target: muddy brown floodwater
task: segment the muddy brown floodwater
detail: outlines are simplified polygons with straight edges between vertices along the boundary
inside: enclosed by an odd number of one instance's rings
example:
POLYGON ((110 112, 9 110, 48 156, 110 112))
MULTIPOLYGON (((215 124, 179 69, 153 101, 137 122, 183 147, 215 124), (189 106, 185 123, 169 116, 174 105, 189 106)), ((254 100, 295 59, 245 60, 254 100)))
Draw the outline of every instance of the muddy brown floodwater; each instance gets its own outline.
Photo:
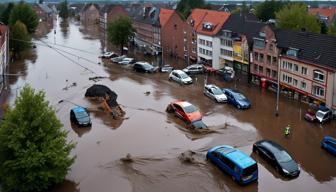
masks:
MULTIPOLYGON (((20 74, 16 77, 10 76, 10 92, 8 100, 11 105, 23 85, 28 84, 39 90, 44 90, 47 98, 55 109, 66 130, 69 131, 68 140, 76 142, 77 146, 71 153, 77 157, 66 178, 65 182, 55 187, 54 192, 91 192, 95 191, 104 192, 114 191, 118 192, 181 191, 304 191, 336 191, 336 158, 320 149, 320 142, 324 135, 336 136, 335 121, 324 125, 308 123, 302 118, 307 106, 284 97, 280 98, 280 117, 274 117, 275 94, 244 83, 239 83, 236 88, 240 90, 252 101, 252 108, 247 110, 239 110, 227 104, 217 104, 203 95, 204 76, 200 75, 193 77, 195 83, 188 86, 181 86, 167 80, 168 73, 138 74, 128 68, 100 60, 98 56, 103 48, 104 37, 95 26, 83 26, 75 22, 63 22, 57 21, 52 30, 41 38, 35 40, 37 47, 23 55, 23 58, 10 66, 10 73, 20 74), (246 186, 239 186, 205 159, 206 150, 220 144, 234 145, 257 160, 259 168, 259 181, 246 186), (91 128, 77 128, 69 121, 69 110, 75 104, 97 110, 97 105, 84 98, 85 90, 96 82, 88 80, 96 76, 109 77, 100 79, 97 83, 106 85, 118 94, 118 101, 126 112, 126 119, 113 121, 108 114, 98 110, 91 113, 93 124, 91 128), (282 177, 264 161, 251 153, 253 143, 262 138, 274 140, 284 146, 301 165, 301 173, 298 178, 289 180, 282 177), (174 99, 185 99, 196 105, 204 115, 204 122, 210 126, 212 131, 208 133, 193 133, 186 129, 183 121, 165 113, 166 105, 174 99), (287 123, 292 126, 292 134, 290 138, 284 138, 282 132, 287 123), (57 48, 58 52, 46 46, 45 43, 57 48), (76 50, 65 47, 74 47, 82 50, 76 50)), ((223 87, 235 87, 234 83, 224 83, 216 77, 210 76, 208 81, 223 87)), ((180 69, 186 64, 166 57, 165 61, 180 69)), ((153 57, 146 58, 140 53, 135 53, 135 57, 147 60, 155 64, 157 60, 153 57)))

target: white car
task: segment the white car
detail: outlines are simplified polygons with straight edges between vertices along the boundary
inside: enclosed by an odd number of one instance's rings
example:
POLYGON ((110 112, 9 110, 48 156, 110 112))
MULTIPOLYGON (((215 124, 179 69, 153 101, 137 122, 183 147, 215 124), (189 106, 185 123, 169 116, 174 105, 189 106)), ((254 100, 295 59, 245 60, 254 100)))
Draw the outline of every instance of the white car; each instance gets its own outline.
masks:
POLYGON ((117 63, 121 61, 125 58, 126 58, 126 55, 122 55, 122 56, 112 58, 111 61, 115 63, 117 63))
POLYGON ((204 86, 204 95, 205 95, 214 100, 217 102, 227 102, 227 97, 220 88, 215 85, 211 84, 209 84, 204 86))
POLYGON ((131 58, 125 58, 121 61, 117 63, 123 65, 134 64, 135 63, 135 59, 131 58))
POLYGON ((103 53, 104 54, 100 57, 105 58, 110 58, 117 57, 117 54, 116 54, 112 52, 107 52, 103 53))
POLYGON ((191 77, 186 74, 186 73, 181 70, 173 70, 169 75, 169 80, 172 80, 177 82, 181 84, 192 84, 192 82, 193 82, 191 77))

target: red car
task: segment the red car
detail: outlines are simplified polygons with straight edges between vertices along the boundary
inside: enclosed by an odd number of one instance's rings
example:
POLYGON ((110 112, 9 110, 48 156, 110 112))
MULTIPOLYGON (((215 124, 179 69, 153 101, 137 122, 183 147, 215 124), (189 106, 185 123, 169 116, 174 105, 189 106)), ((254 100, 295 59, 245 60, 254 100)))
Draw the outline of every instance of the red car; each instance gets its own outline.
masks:
POLYGON ((316 113, 314 111, 310 110, 308 110, 305 115, 304 117, 307 121, 312 122, 316 121, 316 113))
POLYGON ((174 113, 180 118, 185 121, 190 122, 190 123, 202 119, 202 116, 198 109, 193 105, 191 103, 184 101, 178 100, 171 103, 167 106, 166 111, 169 113, 174 113))

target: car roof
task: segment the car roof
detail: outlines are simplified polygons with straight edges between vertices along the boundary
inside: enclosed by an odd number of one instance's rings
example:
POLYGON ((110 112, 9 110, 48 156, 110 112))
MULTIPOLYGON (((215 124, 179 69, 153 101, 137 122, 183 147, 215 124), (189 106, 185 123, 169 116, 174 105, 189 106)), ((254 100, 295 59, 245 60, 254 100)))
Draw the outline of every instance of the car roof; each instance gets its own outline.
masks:
POLYGON ((185 107, 193 105, 193 104, 190 103, 186 101, 175 101, 177 102, 173 102, 179 105, 184 108, 185 107))
POLYGON ((223 147, 217 149, 216 151, 218 152, 222 155, 226 157, 232 161, 236 164, 243 169, 257 163, 251 158, 251 157, 241 151, 237 149, 223 146, 223 147))
POLYGON ((86 111, 83 107, 77 106, 71 109, 75 112, 74 113, 86 112, 86 111))
POLYGON ((205 87, 212 88, 217 88, 215 89, 219 88, 219 87, 213 84, 208 84, 204 86, 207 86, 205 87))
POLYGON ((330 136, 325 136, 324 139, 325 140, 336 142, 336 138, 334 138, 330 136))
POLYGON ((187 66, 189 67, 202 67, 202 65, 200 64, 193 64, 191 65, 187 66))
POLYGON ((258 143, 269 150, 269 151, 273 153, 277 153, 281 151, 286 151, 283 147, 276 143, 272 141, 268 140, 263 140, 256 142, 258 143))
POLYGON ((186 73, 184 71, 180 70, 174 70, 171 72, 175 72, 179 74, 186 73))

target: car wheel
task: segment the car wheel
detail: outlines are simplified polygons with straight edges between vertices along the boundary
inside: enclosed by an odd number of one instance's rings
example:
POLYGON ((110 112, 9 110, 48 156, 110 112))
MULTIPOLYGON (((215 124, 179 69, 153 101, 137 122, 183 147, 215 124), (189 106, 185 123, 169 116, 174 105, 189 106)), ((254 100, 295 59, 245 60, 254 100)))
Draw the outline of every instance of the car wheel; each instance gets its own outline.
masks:
POLYGON ((170 76, 168 80, 171 81, 172 81, 172 78, 170 76))
POLYGON ((322 145, 321 143, 321 148, 324 149, 325 148, 323 143, 322 145))
POLYGON ((166 112, 171 113, 175 112, 174 111, 173 107, 170 105, 168 105, 166 109, 166 112))

